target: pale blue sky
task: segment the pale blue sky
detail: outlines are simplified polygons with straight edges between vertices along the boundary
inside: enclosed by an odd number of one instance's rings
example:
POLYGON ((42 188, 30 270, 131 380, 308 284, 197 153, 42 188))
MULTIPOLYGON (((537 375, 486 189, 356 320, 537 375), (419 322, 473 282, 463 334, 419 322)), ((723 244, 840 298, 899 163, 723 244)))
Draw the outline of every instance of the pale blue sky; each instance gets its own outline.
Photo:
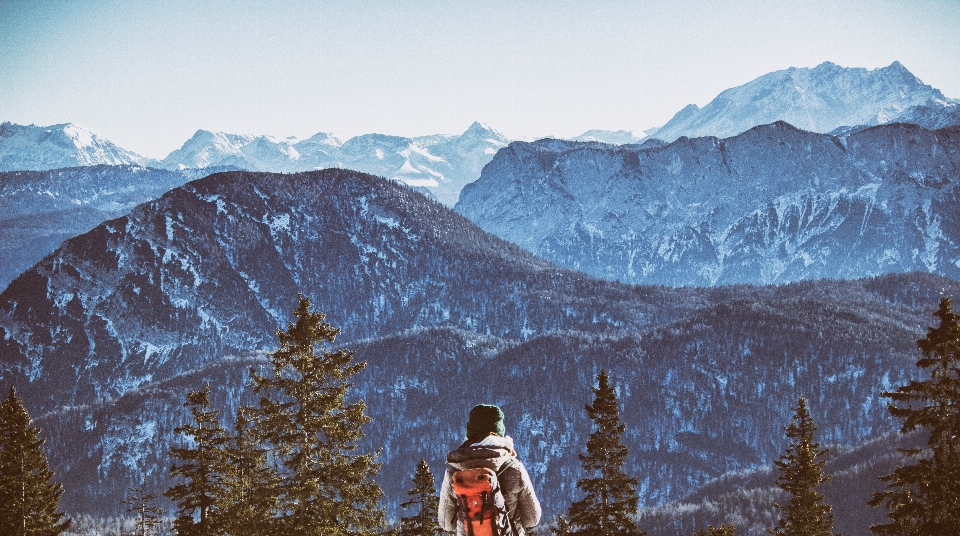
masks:
POLYGON ((899 60, 920 79, 954 98, 960 98, 960 0, 726 1, 347 1, 0 0, 0 121, 44 125, 75 121, 144 156, 163 158, 201 128, 232 133, 306 137, 322 131, 344 138, 370 132, 410 136, 438 133, 459 134, 477 119, 513 137, 574 136, 592 128, 639 130, 661 125, 687 103, 706 104, 723 89, 740 85, 770 71, 831 61, 846 67, 878 68, 899 60))

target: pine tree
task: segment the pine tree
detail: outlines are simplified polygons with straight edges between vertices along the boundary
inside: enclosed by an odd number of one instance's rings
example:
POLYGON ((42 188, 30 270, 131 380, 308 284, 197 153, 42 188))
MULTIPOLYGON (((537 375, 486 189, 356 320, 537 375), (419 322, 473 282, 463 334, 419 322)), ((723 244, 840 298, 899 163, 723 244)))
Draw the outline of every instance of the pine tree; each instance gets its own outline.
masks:
POLYGON ((443 532, 439 524, 438 517, 439 500, 435 486, 435 478, 425 460, 421 459, 412 480, 414 486, 407 494, 412 498, 400 504, 402 508, 418 507, 417 513, 410 517, 402 517, 399 529, 398 536, 442 536, 443 532))
POLYGON ((261 396, 255 414, 259 438, 271 447, 270 455, 279 463, 280 479, 274 495, 281 513, 276 521, 276 533, 304 535, 314 534, 328 536, 373 534, 383 525, 384 513, 377 505, 383 493, 373 479, 379 470, 375 455, 355 453, 358 440, 363 437, 362 426, 369 422, 363 400, 348 404, 346 398, 350 378, 364 369, 365 363, 352 364, 353 353, 343 349, 334 352, 326 350, 325 343, 333 343, 340 331, 324 322, 324 314, 310 310, 310 300, 300 295, 299 306, 293 313, 296 320, 290 323, 287 331, 277 330, 280 347, 270 355, 270 370, 264 377, 252 370, 255 392, 261 396))
POLYGON ((43 448, 44 440, 39 438, 40 429, 34 426, 13 386, 11 385, 8 398, 0 404, 0 534, 12 536, 53 536, 62 533, 70 526, 71 519, 64 519, 65 513, 57 511, 63 491, 62 485, 52 481, 54 473, 50 468, 43 448))
POLYGON ((249 408, 241 408, 237 415, 234 428, 234 433, 224 450, 227 461, 227 465, 222 476, 224 494, 218 507, 220 511, 219 521, 225 534, 232 536, 254 536, 271 533, 270 527, 273 519, 277 514, 276 500, 273 492, 277 487, 278 476, 272 465, 268 463, 267 449, 261 446, 251 422, 247 415, 249 408))
POLYGON ((127 511, 135 514, 135 529, 129 536, 146 536, 155 534, 155 527, 161 524, 160 516, 163 510, 152 503, 157 499, 156 493, 146 491, 147 486, 144 479, 139 486, 132 486, 128 488, 128 493, 125 497, 123 502, 127 505, 127 511))
POLYGON ((786 505, 775 504, 783 513, 776 528, 767 530, 772 534, 780 536, 833 536, 833 518, 831 507, 825 503, 823 495, 816 490, 819 484, 830 481, 830 477, 823 472, 825 464, 824 456, 830 450, 821 448, 819 443, 815 441, 816 426, 808 410, 805 398, 801 397, 798 402, 793 420, 785 430, 791 444, 775 463, 780 472, 776 485, 789 494, 790 498, 786 505))
POLYGON ((643 534, 632 519, 638 505, 637 480, 624 474, 622 469, 629 449, 619 441, 626 427, 620 420, 617 399, 606 370, 601 370, 598 376, 599 387, 593 388, 595 395, 594 405, 586 405, 586 411, 596 426, 587 443, 587 453, 579 455, 582 465, 589 476, 580 479, 576 486, 586 494, 582 499, 572 504, 568 512, 569 522, 566 533, 573 535, 600 536, 639 536, 643 534))
POLYGON ((174 477, 180 477, 186 481, 173 486, 163 494, 177 504, 178 512, 173 525, 179 536, 205 536, 219 534, 218 524, 212 523, 210 517, 215 514, 215 508, 223 494, 222 475, 226 468, 224 446, 229 439, 219 420, 219 411, 210 409, 210 388, 208 383, 203 391, 189 391, 184 406, 190 408, 192 422, 175 428, 175 433, 184 434, 190 439, 192 446, 171 448, 170 456, 182 463, 172 465, 170 473, 174 477))
POLYGON ((892 415, 904 421, 901 432, 905 434, 920 428, 928 433, 926 449, 900 449, 916 463, 896 468, 892 474, 880 478, 888 485, 883 491, 875 492, 869 504, 875 507, 885 504, 891 522, 871 527, 871 531, 881 536, 908 535, 960 534, 960 317, 951 311, 950 299, 944 297, 934 315, 941 320, 938 328, 929 328, 926 338, 916 341, 922 354, 916 365, 929 372, 929 379, 913 381, 881 396, 893 399, 887 408, 892 415))

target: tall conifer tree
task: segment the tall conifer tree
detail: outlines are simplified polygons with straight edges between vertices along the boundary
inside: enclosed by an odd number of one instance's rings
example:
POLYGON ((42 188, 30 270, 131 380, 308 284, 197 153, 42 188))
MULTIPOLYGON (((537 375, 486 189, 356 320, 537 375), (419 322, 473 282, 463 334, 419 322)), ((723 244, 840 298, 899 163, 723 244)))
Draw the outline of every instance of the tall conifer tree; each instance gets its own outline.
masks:
POLYGON ((189 391, 184 406, 190 408, 192 422, 175 428, 176 433, 186 435, 190 440, 191 446, 171 448, 170 456, 177 461, 171 468, 171 475, 186 480, 173 486, 163 494, 177 503, 178 513, 173 525, 179 536, 205 536, 219 534, 219 525, 211 521, 211 516, 215 514, 215 508, 224 494, 222 480, 226 465, 226 456, 224 448, 228 438, 219 420, 219 411, 210 409, 209 383, 203 391, 189 391))
POLYGON ((278 480, 277 473, 268 461, 267 449, 261 446, 251 422, 247 415, 249 408, 241 408, 236 417, 233 435, 225 448, 227 463, 223 476, 224 495, 219 506, 220 512, 219 518, 224 532, 231 536, 254 536, 271 533, 272 521, 277 514, 277 501, 274 493, 278 480))
POLYGON ((939 327, 928 329, 927 337, 916 341, 922 354, 916 365, 929 373, 929 378, 913 381, 883 396, 893 400, 887 407, 893 416, 904 421, 900 432, 905 434, 920 428, 928 433, 926 448, 900 450, 916 462, 898 468, 891 474, 880 478, 888 484, 885 490, 875 493, 869 504, 875 507, 885 505, 891 522, 871 527, 871 531, 882 536, 909 535, 960 534, 960 317, 951 310, 950 300, 944 297, 934 315, 940 319, 939 327))
POLYGON ((333 343, 340 331, 325 322, 323 313, 312 311, 309 299, 300 295, 298 308, 293 312, 295 318, 286 331, 278 330, 280 348, 270 355, 270 371, 264 376, 252 371, 255 392, 260 396, 255 416, 259 437, 270 446, 272 457, 279 462, 280 478, 275 495, 280 511, 275 532, 281 534, 337 536, 375 534, 383 525, 384 513, 377 505, 383 491, 373 480, 380 468, 373 455, 356 453, 357 442, 363 436, 362 427, 370 421, 363 400, 347 404, 346 395, 351 385, 348 380, 365 368, 365 363, 352 363, 353 353, 343 349, 333 352, 326 349, 324 344, 333 343))
POLYGON ((443 532, 439 524, 438 517, 439 500, 435 486, 435 478, 425 460, 421 459, 412 478, 414 488, 408 491, 409 500, 401 503, 401 507, 406 508, 414 507, 418 508, 417 512, 412 516, 401 518, 398 536, 442 536, 443 532))
POLYGON ((638 506, 637 479, 626 475, 622 469, 628 453, 627 447, 621 443, 621 437, 626 428, 619 418, 619 409, 614 388, 610 385, 607 371, 602 369, 598 376, 598 387, 592 388, 595 395, 594 403, 585 407, 589 417, 594 421, 595 429, 587 443, 587 453, 579 455, 582 465, 588 476, 577 481, 577 487, 586 494, 582 499, 572 504, 568 512, 569 522, 564 528, 570 535, 603 536, 639 536, 644 534, 636 525, 633 518, 638 506))
POLYGON ((832 536, 834 518, 831 507, 824 501, 824 496, 816 489, 821 483, 830 481, 830 477, 823 472, 825 464, 824 456, 830 449, 822 449, 815 439, 816 426, 808 410, 805 398, 801 397, 798 402, 793 420, 785 430, 791 444, 775 463, 781 472, 775 484, 791 496, 786 505, 775 504, 783 513, 776 528, 768 531, 773 535, 782 536, 832 536))
POLYGON ((8 398, 0 404, 0 534, 7 536, 56 536, 70 527, 71 519, 64 519, 65 513, 57 511, 63 491, 62 485, 53 481, 54 472, 50 468, 43 448, 44 440, 39 438, 39 430, 32 422, 13 386, 11 385, 8 398))

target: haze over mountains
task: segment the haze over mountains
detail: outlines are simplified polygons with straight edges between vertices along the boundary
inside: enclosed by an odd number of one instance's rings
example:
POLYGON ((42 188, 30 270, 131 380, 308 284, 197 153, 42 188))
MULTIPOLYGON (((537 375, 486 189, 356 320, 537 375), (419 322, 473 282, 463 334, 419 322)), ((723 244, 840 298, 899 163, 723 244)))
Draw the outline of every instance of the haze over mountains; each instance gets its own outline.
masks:
POLYGON ((0 302, 0 385, 12 380, 43 428, 70 512, 120 513, 122 491, 148 474, 159 491, 169 485, 167 451, 184 419, 183 393, 211 382, 214 403, 228 421, 239 405, 253 402, 244 387, 249 367, 261 365, 301 291, 343 331, 336 345, 354 349, 369 366, 358 378, 354 396, 365 398, 372 420, 363 449, 381 448, 388 512, 396 518, 417 460, 427 458, 437 474, 445 451, 461 439, 464 414, 474 402, 502 404, 550 517, 574 500, 580 453, 590 430, 583 410, 598 368, 610 368, 624 409, 631 470, 640 480, 642 500, 670 530, 724 521, 699 507, 737 487, 745 490, 728 512, 754 516, 743 526, 758 535, 772 505, 755 491, 769 489, 769 465, 784 448, 783 427, 798 396, 808 397, 824 443, 843 445, 834 497, 849 498, 838 512, 845 535, 865 534, 869 509, 848 490, 869 491, 883 465, 895 462, 892 422, 878 393, 914 377, 917 345, 941 296, 960 297, 960 135, 956 104, 896 64, 872 71, 827 65, 768 74, 664 125, 663 138, 705 127, 717 133, 665 141, 626 131, 589 131, 572 140, 512 141, 477 122, 459 136, 402 137, 371 134, 342 141, 323 133, 301 140, 200 131, 162 161, 144 161, 74 127, 0 126, 0 254, 4 255, 0 302), (780 121, 792 113, 812 121, 802 128, 780 121), (70 169, 11 171, 19 166, 61 165, 70 169), (670 506, 681 499, 698 508, 670 506))

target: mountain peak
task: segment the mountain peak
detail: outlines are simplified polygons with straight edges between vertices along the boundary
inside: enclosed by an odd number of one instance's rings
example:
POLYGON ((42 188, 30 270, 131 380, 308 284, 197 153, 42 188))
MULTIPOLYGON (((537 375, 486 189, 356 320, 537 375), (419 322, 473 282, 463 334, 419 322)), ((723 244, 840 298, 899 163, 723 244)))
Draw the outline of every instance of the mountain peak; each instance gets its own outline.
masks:
POLYGON ((909 72, 903 64, 897 60, 895 60, 886 68, 888 69, 892 69, 905 71, 909 72))
POLYGON ((118 147, 108 139, 98 135, 86 127, 73 123, 65 123, 47 126, 27 125, 20 125, 5 121, 0 127, 0 171, 25 170, 47 170, 61 168, 104 164, 113 165, 150 165, 155 161, 118 147))
POLYGON ((461 137, 479 137, 484 139, 491 138, 499 142, 508 142, 507 138, 501 133, 484 123, 474 121, 462 135, 461 137))
POLYGON ((828 60, 813 68, 791 68, 766 74, 740 86, 725 90, 700 110, 692 105, 685 107, 657 132, 656 137, 668 142, 684 135, 691 137, 715 136, 719 138, 734 136, 756 126, 782 120, 806 131, 825 133, 846 125, 877 125, 898 116, 906 109, 933 99, 946 100, 940 91, 924 84, 897 61, 884 68, 872 69, 842 67, 828 60))

